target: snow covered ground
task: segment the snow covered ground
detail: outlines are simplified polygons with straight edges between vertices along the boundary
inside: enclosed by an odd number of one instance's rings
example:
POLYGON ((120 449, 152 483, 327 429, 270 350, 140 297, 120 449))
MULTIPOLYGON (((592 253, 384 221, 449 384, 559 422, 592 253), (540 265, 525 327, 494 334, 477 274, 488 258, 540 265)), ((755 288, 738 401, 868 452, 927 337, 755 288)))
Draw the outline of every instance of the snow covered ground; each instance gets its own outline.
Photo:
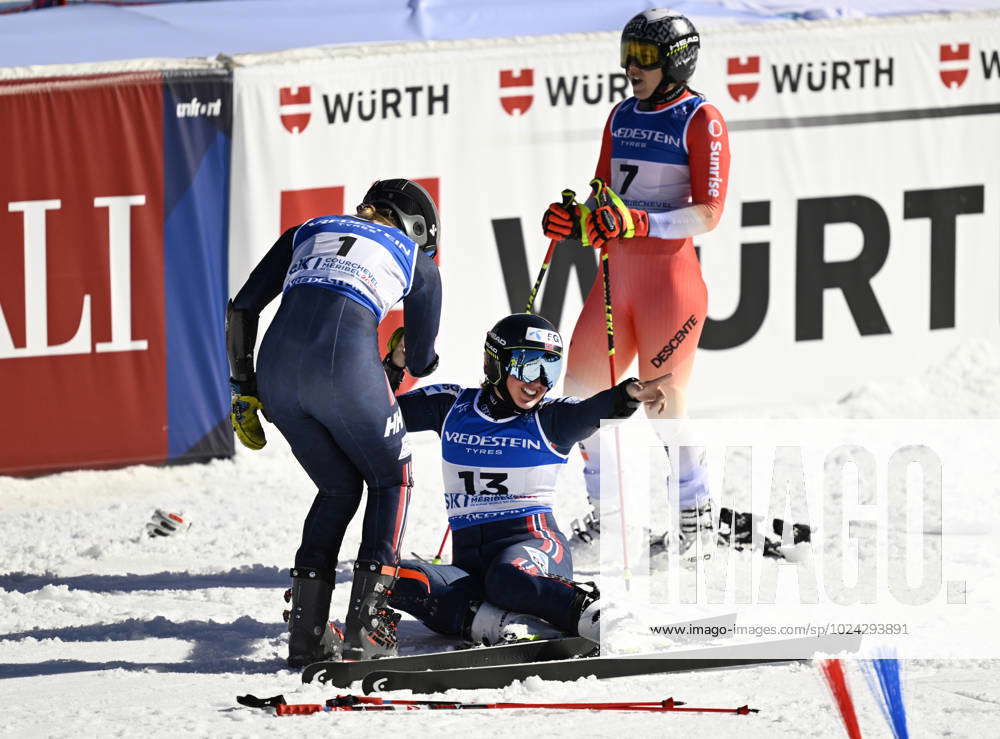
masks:
MULTIPOLYGON (((455 691, 455 698, 485 700, 659 699, 669 696, 698 705, 759 707, 759 715, 741 716, 506 711, 502 719, 493 712, 340 713, 282 719, 235 705, 236 694, 285 695, 289 702, 321 702, 337 690, 301 685, 298 675, 284 669, 285 638, 281 595, 313 490, 279 434, 270 426, 268 447, 256 453, 241 448, 234 459, 193 466, 72 472, 28 480, 0 477, 0 703, 4 708, 0 734, 14 736, 200 735, 239 736, 329 731, 342 735, 446 734, 530 736, 645 736, 650 734, 763 737, 838 736, 841 722, 814 665, 797 664, 721 672, 567 683, 524 682, 500 691, 455 691), (142 528, 155 508, 183 511, 194 524, 186 534, 165 539, 147 539, 142 528)), ((731 416, 806 417, 1000 417, 1000 348, 985 342, 968 342, 929 371, 900 382, 860 384, 850 395, 817 405, 759 409, 726 409, 731 416)), ((993 733, 1000 713, 1000 660, 914 660, 904 665, 905 694, 914 736, 983 736, 993 733)), ((426 555, 436 552, 444 527, 436 436, 414 435, 416 476, 406 548, 426 555)), ((983 485, 983 500, 966 501, 971 518, 981 521, 968 546, 991 553, 1000 504, 995 484, 983 485)), ((579 458, 575 455, 561 480, 559 519, 564 528, 584 508, 579 458)), ((888 731, 856 668, 848 671, 864 736, 888 736, 888 731)), ((413 620, 400 625, 405 651, 427 651, 444 643, 413 620)), ((349 587, 337 587, 332 616, 342 617, 349 587)), ((351 526, 342 556, 350 557, 358 542, 358 527, 351 526)), ((338 582, 349 582, 347 562, 338 573, 338 582)))

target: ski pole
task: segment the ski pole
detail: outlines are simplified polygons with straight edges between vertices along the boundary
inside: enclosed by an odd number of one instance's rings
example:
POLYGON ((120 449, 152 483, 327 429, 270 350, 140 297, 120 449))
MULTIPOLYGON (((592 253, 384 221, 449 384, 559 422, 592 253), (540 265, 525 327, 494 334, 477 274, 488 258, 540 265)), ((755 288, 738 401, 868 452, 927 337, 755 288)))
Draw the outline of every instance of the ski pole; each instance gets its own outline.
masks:
MULTIPOLYGON (((606 242, 601 249, 600 257, 602 268, 607 339, 611 387, 615 386, 617 382, 614 335, 609 256, 606 242)), ((623 574, 626 590, 630 589, 631 574, 629 564, 626 529, 624 491, 619 427, 615 424, 614 432, 617 466, 617 473, 623 554, 623 574)), ((590 182, 598 208, 609 204, 610 200, 605 190, 606 186, 602 179, 595 178, 590 182)))
POLYGON ((319 704, 284 704, 274 707, 277 716, 294 715, 308 715, 321 712, 346 711, 403 711, 426 710, 478 710, 519 709, 525 710, 543 708, 558 710, 600 710, 669 713, 718 713, 738 715, 747 715, 760 711, 746 706, 734 708, 671 707, 623 705, 619 706, 561 704, 461 704, 443 702, 428 704, 349 705, 328 706, 319 704))
POLYGON ((451 530, 449 525, 446 529, 440 545, 439 549, 437 553, 432 561, 432 564, 441 564, 442 560, 442 555, 451 530))
POLYGON ((385 705, 393 704, 402 705, 459 705, 467 707, 473 705, 491 706, 501 708, 587 708, 592 710, 632 708, 637 707, 670 707, 686 705, 683 701, 676 701, 672 698, 656 701, 635 701, 571 703, 509 703, 487 704, 467 704, 460 701, 400 699, 388 699, 377 696, 364 696, 340 695, 335 698, 327 700, 326 705, 349 705, 362 704, 385 705))
MULTIPOLYGON (((534 313, 533 306, 538 291, 550 265, 556 247, 561 241, 553 238, 550 243, 542 265, 528 299, 525 313, 534 313)), ((575 197, 575 191, 567 189, 562 191, 562 206, 568 210, 574 205, 575 197)))

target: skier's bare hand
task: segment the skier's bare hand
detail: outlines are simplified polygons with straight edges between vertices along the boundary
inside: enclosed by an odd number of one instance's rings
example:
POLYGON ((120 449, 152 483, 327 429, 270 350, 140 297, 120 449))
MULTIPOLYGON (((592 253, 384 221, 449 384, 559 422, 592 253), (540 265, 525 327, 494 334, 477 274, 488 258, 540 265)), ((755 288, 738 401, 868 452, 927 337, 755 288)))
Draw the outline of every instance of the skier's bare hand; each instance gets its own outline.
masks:
POLYGON ((400 338, 398 345, 393 350, 391 356, 391 361, 398 367, 405 367, 406 358, 405 349, 405 338, 400 338))
POLYGON ((396 368, 405 368, 405 327, 401 326, 394 330, 387 342, 387 358, 394 364, 396 368))
POLYGON ((633 381, 626 386, 626 391, 632 399, 642 402, 648 410, 658 414, 664 410, 668 401, 667 395, 660 385, 665 380, 672 375, 667 373, 657 378, 645 381, 633 381))

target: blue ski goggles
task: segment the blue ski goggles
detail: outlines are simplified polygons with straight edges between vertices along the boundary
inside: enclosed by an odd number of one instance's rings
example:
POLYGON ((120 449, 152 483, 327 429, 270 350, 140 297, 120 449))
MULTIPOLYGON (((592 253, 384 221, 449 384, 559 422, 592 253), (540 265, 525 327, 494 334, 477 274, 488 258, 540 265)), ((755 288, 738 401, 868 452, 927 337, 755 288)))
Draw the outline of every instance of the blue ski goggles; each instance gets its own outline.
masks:
POLYGON ((539 349, 514 349, 510 351, 509 375, 523 382, 528 383, 538 380, 551 389, 558 381, 561 374, 563 359, 559 354, 539 349))

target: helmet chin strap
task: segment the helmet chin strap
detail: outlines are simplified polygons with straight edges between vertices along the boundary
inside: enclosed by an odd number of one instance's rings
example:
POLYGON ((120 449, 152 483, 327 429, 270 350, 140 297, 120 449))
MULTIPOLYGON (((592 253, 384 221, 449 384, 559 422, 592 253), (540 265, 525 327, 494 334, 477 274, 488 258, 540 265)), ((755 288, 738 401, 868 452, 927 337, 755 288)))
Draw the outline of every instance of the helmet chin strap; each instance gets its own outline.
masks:
POLYGON ((491 391, 486 393, 485 402, 487 408, 495 418, 505 418, 514 415, 521 415, 528 412, 529 409, 522 408, 516 404, 510 396, 505 382, 490 385, 491 391))
POLYGON ((647 98, 639 101, 637 106, 639 110, 647 111, 655 109, 658 106, 675 100, 681 96, 687 88, 687 82, 683 81, 679 83, 672 89, 668 91, 667 87, 673 82, 665 77, 651 95, 647 98))

